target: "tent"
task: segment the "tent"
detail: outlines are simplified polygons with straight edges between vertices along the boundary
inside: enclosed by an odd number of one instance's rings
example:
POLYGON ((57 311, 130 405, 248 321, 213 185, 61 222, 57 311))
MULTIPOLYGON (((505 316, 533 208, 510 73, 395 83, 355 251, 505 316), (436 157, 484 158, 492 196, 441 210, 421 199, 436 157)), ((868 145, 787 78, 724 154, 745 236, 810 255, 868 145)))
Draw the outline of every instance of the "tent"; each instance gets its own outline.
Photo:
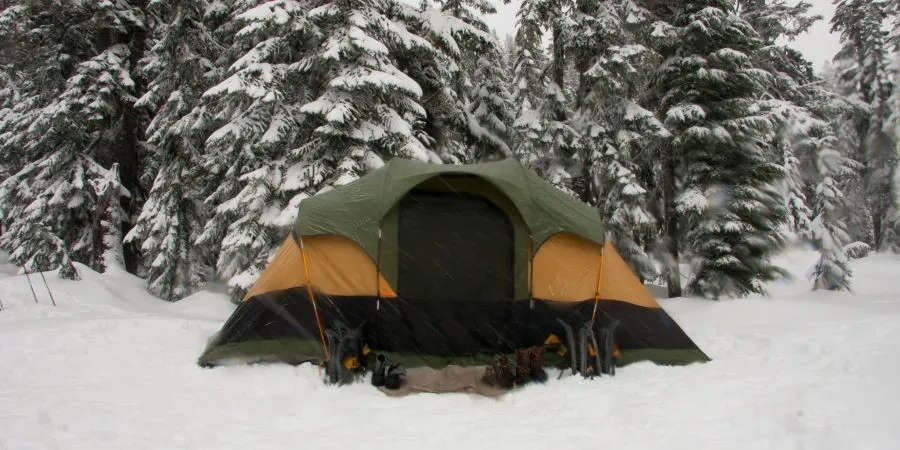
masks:
POLYGON ((549 184, 516 161, 507 160, 468 165, 440 165, 393 158, 388 164, 349 184, 303 200, 293 230, 219 332, 213 336, 198 362, 204 366, 265 361, 324 363, 336 349, 328 347, 327 331, 340 324, 359 329, 365 347, 411 367, 481 366, 497 355, 513 355, 516 349, 546 344, 553 337, 566 342, 566 322, 574 327, 612 320, 618 321, 612 336, 617 367, 640 360, 673 366, 709 360, 650 294, 612 245, 595 210, 549 184))

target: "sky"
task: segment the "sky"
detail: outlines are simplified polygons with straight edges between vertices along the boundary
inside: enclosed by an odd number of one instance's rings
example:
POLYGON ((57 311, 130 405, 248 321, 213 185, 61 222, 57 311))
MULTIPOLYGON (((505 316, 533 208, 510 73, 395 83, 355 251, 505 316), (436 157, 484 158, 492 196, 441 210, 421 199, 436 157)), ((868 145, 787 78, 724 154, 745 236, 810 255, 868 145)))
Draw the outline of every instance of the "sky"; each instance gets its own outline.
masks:
MULTIPOLYGON (((823 16, 807 33, 788 45, 804 53, 813 64, 817 70, 821 70, 827 61, 830 61, 839 49, 839 35, 830 33, 830 21, 834 12, 834 6, 831 0, 805 0, 813 5, 811 12, 823 16)), ((516 24, 516 14, 519 8, 520 0, 513 0, 506 6, 501 0, 489 0, 497 9, 497 13, 486 18, 488 25, 495 29, 498 35, 502 38, 515 32, 516 24)), ((794 5, 798 1, 788 1, 794 5)))

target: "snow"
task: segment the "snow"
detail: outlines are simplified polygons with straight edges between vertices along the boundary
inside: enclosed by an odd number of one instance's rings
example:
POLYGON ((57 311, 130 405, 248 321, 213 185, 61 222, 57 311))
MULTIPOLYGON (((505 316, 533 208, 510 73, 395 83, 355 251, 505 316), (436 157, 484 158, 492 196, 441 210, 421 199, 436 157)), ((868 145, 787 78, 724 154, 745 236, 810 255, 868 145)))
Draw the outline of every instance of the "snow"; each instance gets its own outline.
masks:
POLYGON ((666 113, 666 119, 681 124, 683 123, 700 121, 706 117, 706 113, 702 106, 692 104, 680 104, 669 109, 666 113))
POLYGON ((620 369, 615 377, 586 380, 568 375, 494 399, 454 394, 389 398, 365 383, 340 388, 323 385, 315 367, 278 365, 201 368, 194 363, 208 340, 235 308, 219 285, 173 304, 147 295, 142 281, 128 274, 96 274, 79 264, 82 282, 60 280, 52 273, 45 274, 58 306, 53 308, 39 275, 30 276, 39 302, 34 301, 26 279, 4 264, 0 265, 0 403, 0 448, 19 449, 71 448, 98 449, 291 448, 300 444, 317 449, 375 448, 420 449, 427 441, 430 448, 528 448, 705 449, 894 449, 900 440, 897 373, 900 367, 900 286, 900 256, 880 254, 852 261, 855 294, 813 291, 802 275, 817 260, 817 253, 799 248, 778 258, 798 279, 767 286, 772 296, 718 302, 685 298, 660 300, 679 323, 714 361, 680 368, 641 363, 620 369))
POLYGON ((383 90, 394 89, 404 92, 417 98, 422 97, 422 89, 416 82, 398 70, 394 70, 390 73, 378 70, 367 68, 361 68, 358 70, 337 76, 328 85, 342 89, 355 90, 364 87, 373 87, 379 91, 383 90))

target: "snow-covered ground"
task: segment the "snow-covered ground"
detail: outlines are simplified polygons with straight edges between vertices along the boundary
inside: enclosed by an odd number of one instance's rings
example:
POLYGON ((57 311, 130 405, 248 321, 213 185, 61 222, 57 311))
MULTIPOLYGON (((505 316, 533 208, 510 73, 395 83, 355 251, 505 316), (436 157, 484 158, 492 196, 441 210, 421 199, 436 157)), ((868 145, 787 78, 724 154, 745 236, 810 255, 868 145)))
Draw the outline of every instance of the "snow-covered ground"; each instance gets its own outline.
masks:
POLYGON ((175 304, 164 303, 145 293, 140 280, 123 273, 98 275, 81 266, 82 282, 68 282, 46 274, 58 307, 53 307, 39 275, 30 276, 39 302, 34 301, 27 279, 0 265, 0 445, 0 449, 338 449, 361 448, 408 449, 475 448, 502 449, 812 449, 900 449, 900 256, 878 255, 854 262, 856 294, 810 292, 803 275, 816 255, 795 250, 782 259, 799 277, 796 281, 772 286, 772 297, 716 302, 691 299, 662 300, 663 305, 715 361, 687 367, 661 367, 641 363, 621 369, 617 377, 588 380, 572 377, 526 388, 498 399, 452 394, 390 398, 366 384, 339 388, 322 385, 315 367, 251 366, 203 369, 194 364, 209 337, 234 310, 222 293, 203 292, 175 304))

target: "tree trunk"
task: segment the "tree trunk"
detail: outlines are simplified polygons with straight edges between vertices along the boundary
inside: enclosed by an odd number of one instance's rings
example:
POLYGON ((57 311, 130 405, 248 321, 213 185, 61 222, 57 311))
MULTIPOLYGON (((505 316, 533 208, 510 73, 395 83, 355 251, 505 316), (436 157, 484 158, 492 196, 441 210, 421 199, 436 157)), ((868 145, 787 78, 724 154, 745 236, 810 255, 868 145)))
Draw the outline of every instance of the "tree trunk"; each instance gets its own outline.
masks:
POLYGON ((678 221, 675 202, 676 188, 675 184, 676 172, 676 165, 671 142, 664 142, 661 149, 662 166, 663 172, 661 181, 664 200, 664 236, 666 248, 666 266, 665 270, 668 288, 669 298, 682 296, 682 291, 680 271, 680 259, 678 245, 679 238, 678 221))
MULTIPOLYGON (((111 201, 113 201, 112 196, 119 193, 109 184, 104 188, 98 201, 94 215, 92 229, 92 250, 90 256, 90 265, 93 270, 100 273, 105 272, 105 259, 104 259, 106 248, 104 244, 105 230, 103 226, 104 219, 108 219, 107 214, 111 201)), ((115 166, 110 170, 119 170, 115 166)))
MULTIPOLYGON (((561 41, 562 31, 558 25, 554 25, 552 33, 553 42, 552 69, 553 81, 559 88, 559 89, 564 91, 565 79, 565 68, 563 42, 561 41)), ((564 115, 560 120, 565 120, 564 113, 560 112, 564 115)))
MULTIPOLYGON (((126 236, 133 224, 131 220, 137 216, 145 194, 140 183, 141 164, 140 153, 140 144, 143 132, 140 113, 133 104, 125 104, 123 110, 118 149, 115 155, 115 162, 119 164, 122 185, 131 193, 130 199, 122 198, 122 208, 126 213, 126 218, 122 222, 122 236, 126 236)), ((132 69, 132 77, 135 83, 134 92, 144 92, 143 80, 136 68, 145 51, 146 44, 147 30, 140 28, 131 30, 128 43, 131 50, 130 62, 132 69)), ((130 273, 136 273, 140 256, 140 251, 137 243, 124 243, 123 248, 123 257, 126 270, 130 273)), ((142 2, 142 8, 146 8, 146 2, 142 2)))

